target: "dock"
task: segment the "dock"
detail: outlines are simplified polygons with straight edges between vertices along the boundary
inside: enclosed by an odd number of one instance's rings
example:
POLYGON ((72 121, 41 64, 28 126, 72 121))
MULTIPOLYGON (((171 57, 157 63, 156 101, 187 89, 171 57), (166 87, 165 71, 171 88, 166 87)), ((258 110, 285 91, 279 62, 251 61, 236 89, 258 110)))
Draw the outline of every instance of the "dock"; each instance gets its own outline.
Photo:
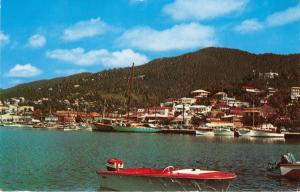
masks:
POLYGON ((195 135, 196 133, 196 131, 195 130, 187 129, 161 129, 160 133, 169 134, 180 134, 195 135))
POLYGON ((285 133, 285 137, 284 135, 285 139, 300 139, 300 133, 296 132, 291 132, 289 133, 285 133))

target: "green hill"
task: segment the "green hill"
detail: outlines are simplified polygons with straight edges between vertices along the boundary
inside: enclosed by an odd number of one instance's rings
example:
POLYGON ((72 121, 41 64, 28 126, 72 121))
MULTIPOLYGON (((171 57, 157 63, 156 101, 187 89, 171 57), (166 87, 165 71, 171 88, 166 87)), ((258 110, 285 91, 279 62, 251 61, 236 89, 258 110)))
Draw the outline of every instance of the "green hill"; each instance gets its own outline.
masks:
MULTIPOLYGON (((219 48, 206 48, 198 51, 175 57, 155 59, 146 64, 135 67, 135 76, 133 90, 133 105, 139 106, 144 105, 157 104, 167 98, 172 97, 177 97, 188 96, 192 90, 199 89, 205 89, 212 92, 220 90, 225 90, 230 92, 237 93, 243 84, 251 84, 259 87, 263 87, 267 84, 276 88, 287 90, 292 86, 300 86, 300 54, 281 55, 269 54, 253 54, 235 49, 219 48), (262 80, 258 78, 258 73, 271 72, 279 73, 279 77, 273 80, 262 80)), ((82 73, 66 77, 48 80, 44 80, 23 84, 7 89, 1 91, 1 100, 13 97, 22 96, 30 100, 36 100, 43 97, 51 97, 53 103, 57 110, 65 106, 58 101, 67 99, 73 101, 76 99, 93 102, 90 107, 99 111, 105 98, 110 108, 115 110, 119 107, 124 106, 125 102, 129 72, 130 68, 119 68, 117 69, 107 70, 95 73, 82 73), (52 91, 48 90, 52 87, 52 91)))

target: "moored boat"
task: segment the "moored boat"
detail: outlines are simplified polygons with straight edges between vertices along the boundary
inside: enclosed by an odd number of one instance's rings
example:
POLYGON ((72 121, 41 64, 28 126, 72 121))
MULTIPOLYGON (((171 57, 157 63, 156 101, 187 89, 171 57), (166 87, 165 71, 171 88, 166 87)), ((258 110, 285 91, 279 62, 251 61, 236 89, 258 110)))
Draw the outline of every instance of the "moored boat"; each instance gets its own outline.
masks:
POLYGON ((234 136, 234 131, 231 130, 231 127, 217 127, 219 128, 215 128, 213 129, 214 135, 215 136, 234 136))
POLYGON ((112 124, 113 124, 111 119, 102 119, 102 121, 100 122, 96 122, 92 123, 92 131, 97 131, 110 132, 115 131, 112 126, 112 124))
POLYGON ((239 128, 234 129, 234 136, 238 136, 236 137, 243 136, 249 136, 250 138, 251 134, 251 130, 243 127, 239 127, 239 128))
POLYGON ((271 124, 263 124, 259 127, 252 127, 251 129, 250 136, 253 137, 284 137, 284 133, 278 132, 277 127, 276 127, 271 124))
POLYGON ((207 127, 198 127, 200 128, 196 128, 195 134, 197 135, 195 136, 214 136, 213 128, 207 127))
POLYGON ((214 171, 197 169, 182 169, 176 168, 169 166, 163 169, 157 168, 132 168, 124 169, 123 161, 116 159, 111 159, 106 162, 107 170, 101 171, 97 171, 97 173, 100 177, 100 184, 102 189, 106 190, 129 191, 223 191, 228 190, 229 185, 231 180, 237 177, 236 174, 218 171, 214 171))

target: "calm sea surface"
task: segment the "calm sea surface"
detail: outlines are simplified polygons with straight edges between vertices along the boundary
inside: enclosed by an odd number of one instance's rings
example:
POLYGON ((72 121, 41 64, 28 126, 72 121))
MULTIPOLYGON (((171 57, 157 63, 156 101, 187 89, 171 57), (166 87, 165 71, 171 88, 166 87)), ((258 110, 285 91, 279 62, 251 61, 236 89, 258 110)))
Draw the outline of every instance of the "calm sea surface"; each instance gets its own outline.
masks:
POLYGON ((105 161, 110 158, 115 157, 125 160, 125 167, 165 167, 169 165, 178 166, 182 168, 197 168, 235 172, 239 177, 232 183, 231 190, 266 190, 295 191, 300 188, 300 182, 280 178, 279 172, 266 172, 266 164, 271 161, 278 161, 282 153, 291 152, 300 158, 300 142, 288 142, 283 139, 224 138, 218 137, 200 137, 184 135, 145 134, 123 133, 85 132, 68 132, 36 129, 5 127, 0 127, 0 190, 79 190, 90 191, 101 190, 99 179, 96 174, 96 170, 105 169, 105 161))

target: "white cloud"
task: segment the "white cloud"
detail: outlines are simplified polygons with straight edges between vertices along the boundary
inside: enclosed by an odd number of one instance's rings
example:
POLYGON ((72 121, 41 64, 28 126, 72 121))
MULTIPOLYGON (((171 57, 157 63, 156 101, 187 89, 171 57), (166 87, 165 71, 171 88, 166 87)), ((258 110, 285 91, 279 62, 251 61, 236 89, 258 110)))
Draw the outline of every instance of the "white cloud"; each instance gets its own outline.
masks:
POLYGON ((249 0, 176 0, 172 3, 168 4, 163 8, 163 12, 169 15, 175 20, 202 20, 211 19, 225 15, 234 12, 243 10, 247 4, 249 0))
POLYGON ((34 48, 39 48, 43 47, 46 43, 46 39, 43 35, 37 34, 33 35, 28 39, 28 46, 34 48))
POLYGON ((34 66, 33 66, 30 64, 23 64, 25 65, 20 64, 16 64, 13 68, 10 69, 7 75, 7 76, 12 77, 31 77, 36 76, 40 74, 41 74, 41 70, 40 70, 34 66))
POLYGON ((266 18, 264 22, 260 22, 256 19, 249 19, 244 21, 239 25, 237 25, 234 29, 239 32, 243 33, 247 33, 256 32, 262 30, 263 28, 270 27, 282 26, 290 23, 300 21, 300 2, 297 6, 293 7, 291 7, 283 11, 273 13, 266 18))
POLYGON ((82 69, 69 69, 59 70, 55 70, 54 73, 58 75, 70 75, 80 73, 86 72, 86 70, 81 68, 82 69))
POLYGON ((4 34, 4 32, 0 31, 0 48, 4 46, 8 43, 9 43, 10 39, 9 35, 4 34))
POLYGON ((144 55, 135 52, 130 49, 125 49, 120 51, 110 52, 108 50, 104 49, 95 50, 91 50, 87 52, 82 48, 76 48, 74 49, 58 49, 46 52, 46 56, 50 58, 59 60, 72 63, 78 65, 84 66, 93 65, 100 65, 110 67, 120 67, 129 66, 133 62, 138 65, 143 64, 150 60, 144 55))
POLYGON ((158 31, 149 27, 140 27, 134 28, 125 32, 117 41, 120 46, 132 47, 144 50, 155 51, 181 50, 185 49, 202 47, 216 45, 217 43, 215 39, 215 32, 213 28, 208 26, 201 25, 197 23, 191 23, 189 24, 182 24, 173 26, 172 28, 166 29, 162 31, 158 31))
POLYGON ((108 29, 109 28, 108 25, 99 18, 95 18, 94 20, 92 17, 92 19, 85 21, 81 21, 65 29, 63 33, 62 39, 63 39, 66 41, 75 41, 84 38, 92 37, 104 34, 108 29))
POLYGON ((263 29, 264 28, 263 24, 256 19, 249 19, 242 22, 242 23, 234 28, 237 31, 243 33, 250 33, 259 31, 263 29))
POLYGON ((299 21, 300 21, 300 2, 297 6, 293 7, 291 7, 283 11, 279 12, 277 12, 267 17, 266 22, 269 26, 279 26, 294 22, 299 21))

